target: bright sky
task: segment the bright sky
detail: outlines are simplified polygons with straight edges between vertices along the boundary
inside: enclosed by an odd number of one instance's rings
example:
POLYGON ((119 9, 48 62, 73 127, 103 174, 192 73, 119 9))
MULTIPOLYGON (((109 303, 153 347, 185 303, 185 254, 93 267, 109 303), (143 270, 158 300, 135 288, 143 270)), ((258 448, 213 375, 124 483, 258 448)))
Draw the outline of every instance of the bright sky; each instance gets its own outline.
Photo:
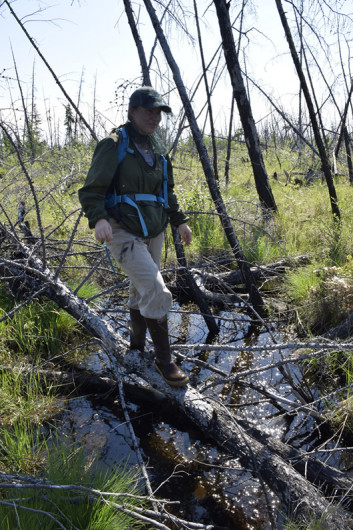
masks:
MULTIPOLYGON (((27 21, 25 27, 37 43, 41 51, 73 100, 77 100, 80 79, 83 72, 82 109, 86 117, 91 120, 93 101, 93 89, 96 77, 96 96, 98 110, 115 125, 121 123, 121 114, 113 103, 115 87, 123 80, 139 80, 140 69, 136 50, 124 12, 122 0, 62 0, 55 4, 47 0, 13 0, 11 4, 17 15, 27 21)), ((5 4, 0 9, 0 42, 1 56, 0 105, 2 116, 10 118, 11 114, 8 110, 10 93, 13 100, 18 101, 19 95, 16 85, 11 46, 15 58, 22 86, 26 96, 30 98, 32 73, 34 61, 37 104, 42 105, 60 115, 66 100, 5 4)), ((256 7, 257 17, 253 17, 247 25, 254 28, 247 34, 251 41, 247 61, 247 68, 268 91, 280 97, 298 92, 298 82, 293 75, 293 70, 274 0, 257 0, 256 7), (264 35, 270 35, 272 41, 264 35)), ((174 55, 180 67, 187 88, 191 89, 201 70, 197 44, 192 48, 186 38, 172 25, 168 37, 174 55)), ((202 17, 202 27, 207 61, 212 56, 219 43, 219 33, 214 7, 212 13, 202 17)), ((230 100, 229 84, 221 81, 215 99, 221 129, 226 126, 230 100)), ((141 35, 148 56, 154 36, 147 18, 142 19, 141 35)), ((258 103, 253 95, 258 120, 267 114, 268 107, 258 103)), ((186 16, 191 31, 196 35, 192 14, 186 16)), ((199 15, 203 14, 203 6, 211 4, 205 0, 198 0, 199 15)), ((180 102, 177 98, 172 108, 176 111, 180 102)), ((133 4, 137 13, 138 4, 133 4)))

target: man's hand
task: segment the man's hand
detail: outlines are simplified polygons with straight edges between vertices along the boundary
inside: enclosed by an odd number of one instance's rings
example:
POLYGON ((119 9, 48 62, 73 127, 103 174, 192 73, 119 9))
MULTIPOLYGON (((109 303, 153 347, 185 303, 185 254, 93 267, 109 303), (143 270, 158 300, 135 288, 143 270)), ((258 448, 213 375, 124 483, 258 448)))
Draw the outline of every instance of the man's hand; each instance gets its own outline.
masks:
POLYGON ((180 225, 179 224, 178 229, 181 238, 181 242, 187 246, 189 246, 191 242, 192 238, 192 232, 190 228, 187 224, 188 223, 184 223, 180 225))
POLYGON ((95 228, 95 236, 98 241, 105 242, 111 242, 112 240, 112 228, 109 222, 105 219, 101 219, 96 223, 95 228))

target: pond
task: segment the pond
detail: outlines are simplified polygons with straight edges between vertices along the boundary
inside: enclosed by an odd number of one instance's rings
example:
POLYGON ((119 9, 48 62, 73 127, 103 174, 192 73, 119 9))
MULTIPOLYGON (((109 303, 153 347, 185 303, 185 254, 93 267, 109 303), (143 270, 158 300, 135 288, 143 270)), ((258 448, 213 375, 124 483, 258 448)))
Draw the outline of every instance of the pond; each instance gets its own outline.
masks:
MULTIPOLYGON (((152 487, 158 497, 180 502, 180 505, 171 505, 168 510, 186 520, 212 525, 219 529, 270 529, 269 510, 278 514, 279 504, 275 495, 250 471, 242 467, 236 459, 221 451, 183 416, 170 411, 162 399, 135 400, 129 395, 127 400, 130 418, 149 474, 152 487)), ((182 309, 175 303, 170 315, 170 329, 171 341, 181 353, 203 362, 201 366, 189 361, 183 362, 183 368, 190 376, 190 384, 194 386, 214 382, 219 376, 207 369, 207 363, 229 374, 275 364, 289 353, 284 350, 266 350, 267 346, 285 342, 286 338, 274 329, 255 326, 249 315, 240 306, 232 312, 222 310, 216 315, 220 325, 220 332, 215 341, 220 348, 190 348, 191 345, 212 343, 203 319, 192 307, 182 309), (226 349, 233 346, 239 347, 237 352, 226 349), (181 345, 190 345, 184 352, 181 345)), ((137 464, 128 428, 119 404, 109 407, 98 397, 71 399, 61 424, 61 432, 83 445, 88 455, 96 455, 102 465, 110 467, 126 460, 131 467, 137 464)), ((246 386, 228 383, 209 387, 204 395, 212 396, 225 403, 240 417, 251 421, 259 428, 299 448, 311 450, 322 439, 313 419, 303 413, 287 414, 272 405, 268 398, 246 386)), ((246 381, 295 402, 292 388, 283 373, 275 367, 249 376, 246 381)), ((86 368, 102 375, 110 375, 110 363, 102 352, 95 352, 83 364, 86 368)), ((291 376, 301 385, 301 373, 291 364, 291 376)), ((277 515, 277 529, 282 527, 282 518, 277 515)))

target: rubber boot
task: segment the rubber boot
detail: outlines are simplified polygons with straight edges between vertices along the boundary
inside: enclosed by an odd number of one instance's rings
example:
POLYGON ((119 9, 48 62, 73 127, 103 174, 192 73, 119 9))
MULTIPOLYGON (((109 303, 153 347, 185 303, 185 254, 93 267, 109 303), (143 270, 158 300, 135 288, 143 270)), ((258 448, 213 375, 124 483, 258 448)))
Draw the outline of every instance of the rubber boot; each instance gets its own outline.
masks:
POLYGON ((167 318, 159 320, 145 318, 150 335, 154 345, 155 353, 155 365, 157 370, 169 385, 177 387, 185 386, 189 380, 188 376, 172 361, 170 346, 169 342, 168 323, 167 318))
POLYGON ((130 308, 130 350, 138 350, 142 353, 144 352, 146 336, 147 325, 145 320, 138 309, 134 309, 130 308))

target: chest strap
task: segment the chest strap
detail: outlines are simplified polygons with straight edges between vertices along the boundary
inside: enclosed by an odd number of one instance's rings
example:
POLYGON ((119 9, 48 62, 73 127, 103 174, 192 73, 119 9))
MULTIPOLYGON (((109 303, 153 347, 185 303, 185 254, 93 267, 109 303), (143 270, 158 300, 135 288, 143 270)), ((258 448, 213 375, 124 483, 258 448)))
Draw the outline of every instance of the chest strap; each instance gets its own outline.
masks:
POLYGON ((119 195, 111 194, 106 200, 105 204, 107 208, 111 208, 118 204, 124 203, 128 204, 136 209, 139 217, 140 222, 144 237, 148 237, 148 231, 143 217, 138 206, 137 201, 150 201, 162 203, 165 207, 165 202, 163 198, 157 195, 149 194, 129 194, 119 195))

